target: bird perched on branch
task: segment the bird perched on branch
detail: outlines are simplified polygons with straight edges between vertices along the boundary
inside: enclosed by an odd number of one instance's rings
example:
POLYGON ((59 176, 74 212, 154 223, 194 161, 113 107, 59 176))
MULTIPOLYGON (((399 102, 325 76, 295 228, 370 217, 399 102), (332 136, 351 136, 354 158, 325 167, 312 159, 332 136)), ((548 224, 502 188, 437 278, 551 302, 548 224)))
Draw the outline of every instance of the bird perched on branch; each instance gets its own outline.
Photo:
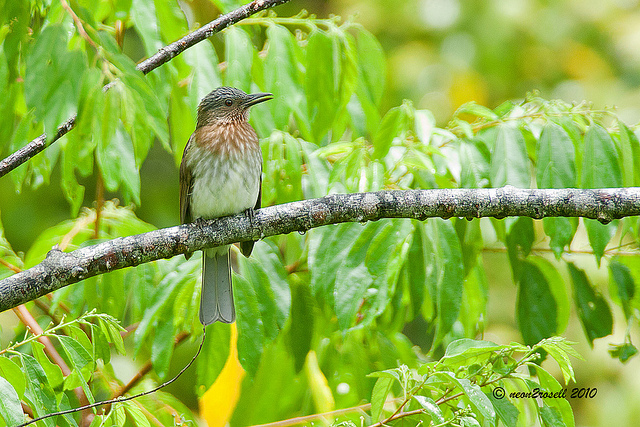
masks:
MULTIPOLYGON (((239 213, 261 207, 262 156, 257 134, 248 122, 249 107, 273 98, 271 93, 248 94, 233 87, 221 87, 214 90, 203 98, 198 107, 196 128, 185 147, 180 168, 180 215, 182 224, 192 222, 199 218, 210 219, 239 213)), ((217 321, 231 323, 236 319, 232 291, 230 260, 230 245, 203 250, 202 283, 199 319, 204 326, 217 321)), ((242 255, 249 256, 253 248, 254 241, 240 243, 242 255)))

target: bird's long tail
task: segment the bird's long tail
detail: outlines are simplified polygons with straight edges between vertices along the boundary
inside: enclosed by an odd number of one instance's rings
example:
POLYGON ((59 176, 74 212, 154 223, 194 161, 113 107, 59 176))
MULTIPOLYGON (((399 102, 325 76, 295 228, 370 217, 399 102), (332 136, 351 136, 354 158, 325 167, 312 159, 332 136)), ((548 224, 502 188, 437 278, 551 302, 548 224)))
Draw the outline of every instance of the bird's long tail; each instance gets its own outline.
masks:
POLYGON ((226 323, 232 323, 235 319, 235 312, 232 289, 231 274, 231 270, 229 261, 230 251, 228 248, 225 252, 213 254, 209 251, 203 251, 202 284, 200 307, 199 315, 201 323, 205 326, 214 322, 219 321, 226 323))

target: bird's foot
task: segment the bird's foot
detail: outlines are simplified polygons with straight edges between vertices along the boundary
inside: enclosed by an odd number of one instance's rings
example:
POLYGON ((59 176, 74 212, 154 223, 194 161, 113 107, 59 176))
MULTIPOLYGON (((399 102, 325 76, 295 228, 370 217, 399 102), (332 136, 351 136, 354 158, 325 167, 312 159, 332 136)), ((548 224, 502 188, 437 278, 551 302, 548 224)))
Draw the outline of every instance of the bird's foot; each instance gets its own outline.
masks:
POLYGON ((201 217, 197 217, 193 222, 197 227, 202 227, 204 224, 206 220, 205 219, 201 217))
POLYGON ((251 225, 253 226, 253 223, 255 219, 255 209, 253 208, 249 208, 245 210, 245 213, 249 220, 251 225))

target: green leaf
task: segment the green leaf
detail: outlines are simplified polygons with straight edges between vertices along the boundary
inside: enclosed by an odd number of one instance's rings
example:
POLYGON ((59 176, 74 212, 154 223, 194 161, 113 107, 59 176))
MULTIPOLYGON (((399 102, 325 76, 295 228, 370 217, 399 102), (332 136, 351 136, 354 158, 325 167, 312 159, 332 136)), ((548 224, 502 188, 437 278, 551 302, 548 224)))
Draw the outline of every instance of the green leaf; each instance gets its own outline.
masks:
MULTIPOLYGON (((25 354, 21 354, 22 367, 26 380, 27 389, 25 393, 25 399, 30 402, 35 416, 42 416, 58 409, 55 395, 48 381, 46 374, 42 368, 33 357, 25 354)), ((55 427, 55 418, 47 418, 42 421, 47 427, 55 427)))
POLYGON ((558 305, 551 291, 548 281, 537 266, 527 261, 522 261, 518 274, 517 316, 519 328, 523 336, 524 344, 533 345, 545 338, 555 335, 558 328, 558 305))
POLYGON ((174 328, 173 321, 170 315, 164 315, 158 322, 155 330, 151 352, 151 360, 155 371, 158 375, 159 379, 163 380, 166 376, 168 372, 174 347, 174 328))
MULTIPOLYGON (((154 2, 141 0, 132 0, 131 11, 130 16, 135 28, 135 30, 140 37, 144 45, 147 57, 155 54, 164 44, 160 35, 158 25, 158 19, 156 15, 156 10, 154 2)), ((191 50, 188 48, 187 52, 191 50)))
POLYGON ((617 296, 623 309, 626 319, 629 320, 633 314, 632 311, 631 301, 633 300, 635 293, 635 281, 629 268, 625 265, 616 260, 614 260, 608 264, 611 276, 611 283, 615 284, 615 287, 617 291, 617 296))
POLYGON ((386 377, 379 377, 374 386, 372 391, 371 400, 371 419, 375 422, 379 421, 381 416, 386 399, 390 391, 393 384, 393 379, 386 377))
POLYGON ((68 32, 62 25, 53 24, 47 26, 35 39, 35 43, 26 59, 26 67, 24 80, 25 98, 28 108, 34 108, 36 117, 44 122, 49 140, 55 135, 56 128, 77 111, 80 82, 84 71, 87 67, 87 60, 85 54, 79 50, 67 51, 68 37, 68 32))
MULTIPOLYGON (((568 427, 575 427, 575 424, 572 407, 566 399, 558 398, 543 398, 544 403, 558 411, 564 424, 568 427)), ((550 374, 548 372, 538 365, 532 365, 536 371, 539 379, 540 387, 542 390, 554 393, 563 390, 559 382, 550 374)))
POLYGON ((72 370, 76 373, 85 394, 90 403, 96 402, 87 384, 87 380, 91 375, 95 367, 95 362, 87 351, 79 342, 72 338, 64 335, 56 335, 69 359, 72 370))
POLYGON ((142 411, 135 402, 129 401, 124 403, 124 407, 127 412, 131 418, 133 423, 136 427, 150 427, 150 423, 148 419, 147 419, 142 411))
POLYGON ((274 94, 274 100, 269 103, 269 107, 274 120, 274 124, 277 129, 285 129, 289 124, 290 115, 294 112, 302 114, 305 99, 301 89, 301 84, 297 68, 296 51, 297 47, 294 36, 285 27, 273 24, 267 28, 268 45, 264 68, 265 80, 265 90, 274 94))
POLYGON ((125 330, 110 316, 106 317, 102 316, 98 320, 99 325, 103 332, 114 346, 116 350, 119 354, 124 355, 125 351, 123 340, 120 331, 125 330))
POLYGON ((349 251, 358 237, 365 229, 360 224, 348 223, 334 225, 313 229, 309 231, 309 249, 308 262, 311 274, 311 290, 316 297, 320 296, 328 305, 333 306, 334 296, 333 292, 335 284, 337 272, 340 265, 345 259, 349 251))
POLYGON ((538 188, 567 188, 576 186, 576 178, 575 151, 573 143, 566 131, 561 126, 550 122, 545 125, 540 136, 537 146, 537 184, 538 188))
POLYGON ((256 296, 260 312, 260 317, 265 337, 269 340, 275 339, 284 326, 289 313, 291 297, 288 283, 286 279, 287 274, 283 267, 283 263, 279 256, 279 250, 272 242, 260 241, 254 247, 254 256, 250 258, 239 258, 238 263, 243 276, 248 282, 253 292, 256 296))
POLYGON ((587 131, 584 138, 584 151, 583 158, 581 188, 597 188, 622 187, 622 178, 619 161, 619 156, 614 142, 608 132, 599 125, 593 125, 587 131))
POLYGON ((24 419, 22 408, 18 394, 10 382, 1 376, 0 377, 0 415, 8 425, 17 425, 23 423, 24 419))
POLYGON ((428 397, 423 396, 419 395, 414 395, 413 398, 419 403, 422 408, 431 418, 432 424, 445 424, 445 419, 441 410, 434 400, 428 397))
POLYGON ((10 359, 6 357, 0 357, 0 377, 2 377, 9 381, 11 385, 17 393, 20 399, 22 398, 25 392, 26 387, 25 378, 18 365, 10 359))
POLYGON ((362 27, 358 27, 358 31, 356 37, 356 43, 358 59, 358 67, 360 75, 359 80, 361 81, 370 100, 374 105, 379 106, 385 88, 386 76, 386 62, 383 48, 375 36, 362 27))
POLYGON ((235 26, 227 28, 224 32, 225 48, 225 59, 227 66, 224 81, 226 85, 238 88, 246 92, 250 92, 251 88, 251 70, 253 58, 253 51, 254 49, 248 34, 243 30, 235 26))
POLYGON ((314 327, 315 307, 314 300, 309 287, 307 283, 296 280, 291 286, 291 308, 289 338, 288 342, 290 350, 294 360, 296 373, 299 373, 303 368, 307 354, 311 349, 314 327))
POLYGON ((202 351, 202 358, 198 358, 196 370, 196 393, 200 397, 208 390, 218 377, 224 366, 228 358, 230 349, 230 326, 219 322, 207 326, 206 332, 207 336, 202 351))
POLYGON ((233 279, 235 290, 235 297, 236 311, 238 314, 237 320, 238 336, 238 358, 244 369, 248 372, 250 376, 254 376, 257 370, 263 350, 263 346, 265 341, 265 332, 261 317, 260 308, 257 295, 250 282, 243 277, 238 275, 234 275, 233 279))
POLYGON ((539 343, 539 346, 547 352, 558 364, 562 372, 565 383, 568 385, 570 381, 575 382, 575 375, 570 361, 568 356, 571 355, 580 359, 584 360, 571 346, 572 343, 568 343, 563 338, 553 337, 552 338, 546 339, 539 343))
POLYGON ((636 347, 630 343, 617 344, 619 345, 611 344, 610 343, 610 347, 608 351, 612 358, 618 358, 623 363, 627 362, 631 357, 635 356, 638 352, 636 347))
POLYGON ((587 218, 582 218, 587 232, 589 242, 594 252, 598 266, 599 266, 602 257, 609 242, 616 233, 618 225, 618 220, 605 225, 596 220, 587 218))
POLYGON ((436 347, 450 330, 458 317, 462 296, 464 273, 464 268, 460 243, 454 228, 450 221, 439 219, 432 219, 427 222, 425 229, 426 234, 431 241, 431 252, 430 256, 435 262, 434 270, 436 275, 436 297, 437 321, 436 332, 433 346, 436 347))
POLYGON ((556 334, 563 333, 568 325, 570 313, 570 303, 565 284, 561 274, 556 266, 546 259, 541 257, 528 257, 528 262, 536 266, 546 279, 550 290, 556 303, 557 309, 557 313, 556 317, 557 327, 556 334))
POLYGON ((547 217, 542 220, 545 233, 550 237, 549 245, 558 260, 564 251, 565 247, 571 244, 577 228, 578 222, 576 218, 556 217, 547 217))
POLYGON ((448 345, 444 355, 439 362, 449 366, 462 366, 462 362, 467 365, 471 365, 477 363, 481 363, 496 351, 501 349, 503 347, 489 341, 482 341, 464 338, 453 341, 448 345))
POLYGON ((543 403, 542 407, 539 408, 539 412, 543 422, 544 426, 549 427, 565 427, 566 425, 563 421, 560 412, 555 408, 553 408, 543 403))
POLYGON ((506 185, 511 185, 518 188, 530 188, 530 183, 529 160, 527 154, 524 137, 520 131, 513 123, 507 122, 499 126, 496 140, 492 152, 490 173, 491 185, 494 187, 502 187, 506 185))
POLYGON ((60 366, 51 362, 44 352, 44 345, 37 341, 33 341, 32 344, 32 353, 37 362, 40 364, 46 374, 50 384, 53 389, 57 389, 62 386, 64 379, 60 366))
POLYGON ((505 398, 499 399, 494 397, 493 393, 484 393, 491 402, 495 410, 497 415, 502 422, 506 426, 516 426, 520 412, 518 410, 509 400, 505 398))
POLYGON ((320 144, 332 125, 336 112, 336 101, 339 97, 337 85, 340 74, 338 58, 339 47, 327 33, 318 29, 314 29, 309 36, 306 49, 306 65, 305 86, 307 97, 308 116, 312 127, 314 142, 320 144))
POLYGON ((374 159, 381 159, 386 156, 391 146, 394 139, 399 136, 407 128, 407 107, 404 105, 390 109, 383 118, 376 134, 373 140, 374 151, 373 156, 374 159))
POLYGON ((462 114, 466 114, 489 120, 494 120, 498 119, 498 115, 490 109, 484 106, 478 104, 474 101, 466 103, 462 105, 455 111, 454 115, 458 116, 462 114))
POLYGON ((469 381, 470 380, 458 378, 451 372, 436 372, 435 375, 441 376, 453 381, 465 394, 478 415, 483 416, 489 423, 493 423, 496 415, 495 411, 491 402, 478 385, 469 381))
POLYGON ((578 268, 572 263, 567 263, 573 284, 573 295, 578 314, 588 340, 592 348, 594 339, 606 336, 612 334, 613 323, 612 312, 606 300, 589 281, 584 271, 578 268))
MULTIPOLYGON (((489 170, 490 166, 486 158, 475 144, 462 140, 459 145, 460 169, 460 186, 464 188, 481 188, 487 186, 489 182, 489 170)), ((416 122, 417 120, 417 111, 416 113, 416 122)))

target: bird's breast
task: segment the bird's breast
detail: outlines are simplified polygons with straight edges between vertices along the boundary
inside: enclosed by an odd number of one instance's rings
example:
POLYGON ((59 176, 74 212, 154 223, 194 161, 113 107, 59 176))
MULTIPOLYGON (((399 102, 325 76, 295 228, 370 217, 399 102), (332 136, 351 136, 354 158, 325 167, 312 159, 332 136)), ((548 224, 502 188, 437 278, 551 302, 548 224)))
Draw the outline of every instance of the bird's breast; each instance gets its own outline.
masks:
POLYGON ((216 129, 200 128, 195 131, 201 133, 196 135, 194 146, 188 151, 188 160, 192 173, 192 190, 190 196, 190 206, 193 217, 212 218, 239 213, 249 208, 253 208, 257 200, 260 188, 262 168, 262 156, 255 131, 247 124, 234 130, 219 125, 216 129))

